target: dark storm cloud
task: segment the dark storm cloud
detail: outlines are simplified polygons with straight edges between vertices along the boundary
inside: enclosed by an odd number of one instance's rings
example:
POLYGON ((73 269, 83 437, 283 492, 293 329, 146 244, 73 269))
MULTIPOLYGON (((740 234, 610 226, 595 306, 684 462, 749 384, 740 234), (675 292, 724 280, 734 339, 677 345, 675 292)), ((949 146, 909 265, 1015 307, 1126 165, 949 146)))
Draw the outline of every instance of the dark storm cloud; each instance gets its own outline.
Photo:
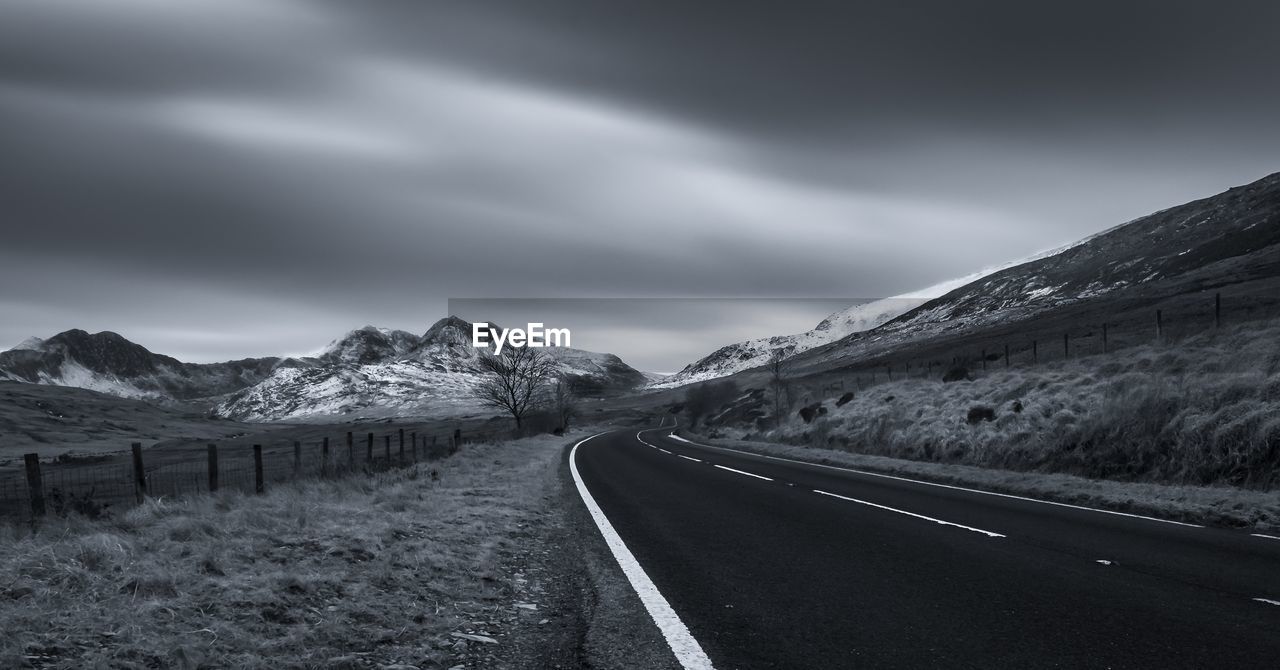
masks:
MULTIPOLYGON (((1032 3, 641 3, 537 2, 393 3, 127 0, 110 3, 27 0, 0 9, 0 116, 4 130, 0 183, 6 222, 0 254, 0 343, 72 327, 116 329, 159 351, 201 360, 310 349, 365 321, 419 331, 444 312, 450 296, 878 296, 902 293, 1067 242, 1141 214, 1254 179, 1278 168, 1280 88, 1272 85, 1278 52, 1271 32, 1280 11, 1270 4, 1073 3, 1052 9, 1032 3)), ((743 318, 770 328, 800 330, 813 326, 811 310, 796 309, 789 328, 754 313, 743 318)), ((666 323, 688 327, 688 315, 673 309, 666 323)))

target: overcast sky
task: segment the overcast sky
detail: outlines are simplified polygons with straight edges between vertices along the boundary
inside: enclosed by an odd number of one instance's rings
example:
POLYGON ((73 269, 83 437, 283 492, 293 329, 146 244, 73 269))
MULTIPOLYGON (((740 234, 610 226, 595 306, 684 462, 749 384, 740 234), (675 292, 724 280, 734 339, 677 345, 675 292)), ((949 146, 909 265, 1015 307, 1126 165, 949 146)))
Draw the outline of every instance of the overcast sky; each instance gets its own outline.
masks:
MULTIPOLYGON (((896 295, 1065 243, 1146 213, 1246 183, 1280 169, 1279 3, 976 2, 569 2, 214 0, 6 0, 0 7, 0 346, 72 328, 116 331, 154 350, 194 362, 309 351, 366 322, 420 332, 445 313, 448 298, 722 296, 834 298, 896 295)), ((743 315, 734 336, 807 329, 822 316, 796 309, 787 323, 743 315)), ((680 328, 697 314, 644 315, 644 328, 680 328)), ((676 369, 688 361, 646 352, 639 367, 676 369)), ((627 356, 627 340, 581 343, 627 356)))

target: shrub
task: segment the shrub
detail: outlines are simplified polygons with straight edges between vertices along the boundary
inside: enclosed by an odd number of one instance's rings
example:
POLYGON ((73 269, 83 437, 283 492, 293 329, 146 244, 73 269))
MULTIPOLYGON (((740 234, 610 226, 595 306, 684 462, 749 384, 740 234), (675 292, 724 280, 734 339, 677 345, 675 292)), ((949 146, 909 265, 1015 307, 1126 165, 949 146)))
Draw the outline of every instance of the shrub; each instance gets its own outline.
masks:
POLYGON ((708 382, 691 386, 687 389, 683 410, 688 414, 691 427, 696 427, 700 419, 713 410, 732 400, 740 394, 736 383, 730 380, 708 382))
POLYGON ((996 417, 994 409, 990 407, 980 405, 971 407, 968 411, 966 420, 968 424, 973 425, 982 422, 987 422, 994 421, 996 417))

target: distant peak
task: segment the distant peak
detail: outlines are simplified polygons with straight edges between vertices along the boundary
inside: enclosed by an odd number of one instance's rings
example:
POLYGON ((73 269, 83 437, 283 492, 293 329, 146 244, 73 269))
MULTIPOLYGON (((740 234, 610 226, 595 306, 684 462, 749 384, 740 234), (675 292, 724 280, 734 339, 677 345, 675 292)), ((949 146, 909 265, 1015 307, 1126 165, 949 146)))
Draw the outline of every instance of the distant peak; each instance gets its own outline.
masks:
POLYGON ((27 338, 9 350, 11 351, 26 350, 39 350, 45 341, 43 338, 32 336, 27 338))

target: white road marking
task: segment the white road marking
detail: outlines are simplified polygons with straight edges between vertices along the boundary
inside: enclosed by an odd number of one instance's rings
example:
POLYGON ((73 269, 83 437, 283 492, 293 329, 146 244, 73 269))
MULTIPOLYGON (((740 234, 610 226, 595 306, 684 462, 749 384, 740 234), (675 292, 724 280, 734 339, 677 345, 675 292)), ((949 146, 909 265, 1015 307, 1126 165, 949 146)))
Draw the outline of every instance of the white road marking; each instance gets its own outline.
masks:
POLYGON ((814 492, 820 494, 885 510, 933 522, 938 524, 956 527, 985 535, 994 538, 1002 538, 1007 536, 998 533, 943 520, 858 499, 815 489, 814 492))
POLYGON ((679 457, 696 462, 702 463, 700 462, 703 462, 699 459, 691 457, 681 454, 674 454, 679 457))
POLYGON ((1257 533, 1251 533, 1252 536, 1269 539, 1276 540, 1280 540, 1280 537, 1265 534, 1257 533))
POLYGON ((771 478, 725 466, 714 464, 713 465, 717 468, 752 477, 768 481, 775 481, 771 478))
POLYGON ((658 450, 669 455, 673 455, 671 454, 673 453, 665 449, 659 447, 658 450))
POLYGON ((1253 600, 1267 604, 1278 606, 1280 606, 1280 601, 1270 599, 1262 598, 1253 598, 1253 600))
POLYGON ((572 476, 583 501, 614 556, 651 617, 659 628, 680 665, 686 670, 714 670, 711 662, 699 644, 643 569, 617 533, 587 488, 576 465, 576 452, 582 444, 606 433, 600 433, 579 441, 572 449, 569 460, 572 476))
POLYGON ((1111 560, 1100 559, 1095 561, 1097 563, 1104 565, 1108 565, 1108 566, 1113 564, 1111 560))
POLYGON ((853 473, 931 486, 1005 498, 1113 515, 1197 528, 1203 528, 1202 525, 1109 510, 1027 497, 920 480, 845 467, 814 463, 781 457, 752 453, 729 448, 697 443, 672 434, 670 438, 700 447, 730 452, 743 455, 853 473))

